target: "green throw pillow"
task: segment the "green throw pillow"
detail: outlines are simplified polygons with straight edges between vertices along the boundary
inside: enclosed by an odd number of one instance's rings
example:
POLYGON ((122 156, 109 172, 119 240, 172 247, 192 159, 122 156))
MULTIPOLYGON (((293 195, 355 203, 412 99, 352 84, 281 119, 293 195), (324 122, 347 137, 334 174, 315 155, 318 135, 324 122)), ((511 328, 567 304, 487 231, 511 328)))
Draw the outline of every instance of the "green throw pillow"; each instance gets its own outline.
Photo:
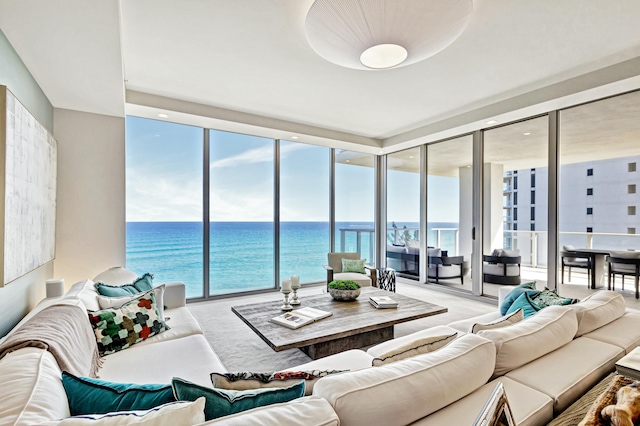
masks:
POLYGON ((112 308, 88 312, 90 322, 94 330, 100 355, 104 356, 127 348, 132 345, 169 329, 165 322, 161 319, 155 302, 155 295, 153 290, 149 290, 118 308, 112 308))
POLYGON ((179 378, 173 378, 172 383, 175 398, 180 401, 194 401, 203 395, 206 399, 205 408, 205 417, 206 421, 258 407, 279 403, 287 402, 303 396, 305 391, 305 384, 303 380, 289 387, 281 388, 268 388, 240 391, 210 388, 198 385, 179 378))
POLYGON ((513 288, 505 297, 500 307, 500 312, 502 316, 506 315, 512 303, 523 293, 533 291, 535 295, 540 293, 540 291, 535 290, 536 281, 531 282, 523 283, 513 288))
POLYGON ((344 273, 351 272, 356 273, 360 273, 365 274, 365 267, 366 259, 355 260, 342 258, 342 272, 344 273))
POLYGON ((507 315, 516 311, 522 309, 524 314, 524 318, 527 318, 537 313, 541 308, 537 307, 533 301, 534 296, 531 291, 523 293, 512 303, 507 312, 507 315))
POLYGON ((152 279, 153 281, 153 274, 147 273, 137 279, 131 284, 127 284, 120 286, 116 286, 103 283, 96 283, 95 287, 99 294, 108 297, 118 297, 134 295, 153 289, 152 279))
POLYGON ((163 404, 175 401, 171 384, 133 384, 115 383, 93 378, 77 377, 63 370, 62 375, 62 381, 68 400, 71 415, 101 414, 121 411, 148 410, 163 404))

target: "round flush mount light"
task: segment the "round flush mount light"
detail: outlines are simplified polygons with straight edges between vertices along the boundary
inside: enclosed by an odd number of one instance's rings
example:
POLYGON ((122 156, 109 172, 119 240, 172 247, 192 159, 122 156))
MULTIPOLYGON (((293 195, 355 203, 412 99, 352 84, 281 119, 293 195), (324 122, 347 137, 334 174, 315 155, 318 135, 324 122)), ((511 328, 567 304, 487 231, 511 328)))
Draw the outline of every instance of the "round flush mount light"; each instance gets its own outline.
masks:
POLYGON ((169 115, 164 113, 159 113, 156 115, 160 118, 169 118, 169 115))
POLYGON ((427 59, 444 49, 456 40, 462 33, 468 24, 473 8, 473 0, 316 0, 309 10, 305 23, 306 36, 310 45, 322 58, 338 65, 355 69, 386 69, 405 66, 427 59))

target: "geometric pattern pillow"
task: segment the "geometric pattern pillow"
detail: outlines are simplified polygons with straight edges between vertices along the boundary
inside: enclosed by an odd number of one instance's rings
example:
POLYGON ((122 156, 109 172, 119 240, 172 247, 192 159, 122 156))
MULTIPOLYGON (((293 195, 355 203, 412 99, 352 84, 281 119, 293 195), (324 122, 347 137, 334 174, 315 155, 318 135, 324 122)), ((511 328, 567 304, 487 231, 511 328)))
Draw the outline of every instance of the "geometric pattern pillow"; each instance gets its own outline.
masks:
POLYGON ((136 343, 169 329, 165 322, 160 318, 155 301, 154 290, 149 290, 121 307, 87 312, 95 333, 99 352, 101 356, 108 355, 127 348, 136 343))
POLYGON ((292 371, 268 373, 241 372, 237 373, 210 373, 213 388, 232 390, 245 390, 267 388, 287 387, 297 382, 301 381, 305 381, 305 396, 312 395, 313 385, 321 378, 330 375, 345 372, 350 370, 313 370, 309 371, 292 371))

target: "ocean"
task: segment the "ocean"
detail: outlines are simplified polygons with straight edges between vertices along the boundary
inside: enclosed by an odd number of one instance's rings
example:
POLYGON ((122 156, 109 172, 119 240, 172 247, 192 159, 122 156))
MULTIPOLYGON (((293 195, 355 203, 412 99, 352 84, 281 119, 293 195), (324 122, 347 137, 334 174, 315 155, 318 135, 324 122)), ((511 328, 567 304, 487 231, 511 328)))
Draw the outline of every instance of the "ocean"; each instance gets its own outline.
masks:
MULTIPOLYGON (((186 285, 188 298, 203 297, 203 227, 201 222, 127 222, 126 253, 127 268, 141 275, 147 272, 153 273, 155 282, 183 281, 186 285)), ((210 240, 210 294, 214 295, 274 287, 274 224, 269 222, 212 222, 210 240)), ((280 278, 298 275, 302 284, 326 280, 326 272, 321 266, 326 263, 329 250, 329 222, 282 222, 280 234, 280 278)), ((373 223, 338 222, 336 226, 336 244, 340 244, 343 229, 345 242, 344 251, 360 251, 362 258, 370 259, 373 252, 370 243, 373 223)), ((451 231, 443 231, 441 237, 441 247, 452 253, 455 247, 455 234, 451 231)), ((412 239, 416 239, 417 223, 396 223, 400 231, 406 226, 412 239)), ((429 228, 458 228, 456 223, 432 223, 429 228)), ((435 241, 435 231, 429 229, 427 241, 435 241)), ((388 231, 388 240, 392 240, 393 230, 388 231)))

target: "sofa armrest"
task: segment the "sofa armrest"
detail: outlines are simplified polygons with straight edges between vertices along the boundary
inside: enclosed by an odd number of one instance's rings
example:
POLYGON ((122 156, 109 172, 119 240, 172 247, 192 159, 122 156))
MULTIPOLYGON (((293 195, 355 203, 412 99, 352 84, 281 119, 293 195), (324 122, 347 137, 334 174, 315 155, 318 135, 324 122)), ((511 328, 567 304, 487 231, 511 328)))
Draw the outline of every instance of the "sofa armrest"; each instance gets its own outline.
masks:
POLYGON ((186 291, 185 284, 181 282, 171 282, 165 283, 164 304, 167 309, 182 307, 186 306, 186 291))

